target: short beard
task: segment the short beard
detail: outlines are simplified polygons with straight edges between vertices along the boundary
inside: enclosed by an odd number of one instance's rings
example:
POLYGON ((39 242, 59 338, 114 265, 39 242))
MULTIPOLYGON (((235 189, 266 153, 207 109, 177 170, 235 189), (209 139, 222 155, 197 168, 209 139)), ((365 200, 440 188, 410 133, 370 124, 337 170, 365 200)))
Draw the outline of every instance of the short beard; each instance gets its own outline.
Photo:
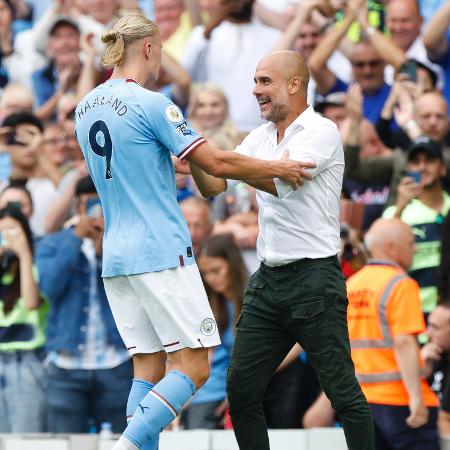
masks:
POLYGON ((248 3, 244 3, 240 10, 232 12, 227 17, 238 22, 250 22, 252 17, 253 3, 253 1, 248 3))
POLYGON ((262 115, 262 117, 266 120, 274 123, 277 124, 282 121, 286 119, 289 113, 289 109, 287 105, 282 103, 272 103, 272 108, 271 110, 266 116, 262 115))

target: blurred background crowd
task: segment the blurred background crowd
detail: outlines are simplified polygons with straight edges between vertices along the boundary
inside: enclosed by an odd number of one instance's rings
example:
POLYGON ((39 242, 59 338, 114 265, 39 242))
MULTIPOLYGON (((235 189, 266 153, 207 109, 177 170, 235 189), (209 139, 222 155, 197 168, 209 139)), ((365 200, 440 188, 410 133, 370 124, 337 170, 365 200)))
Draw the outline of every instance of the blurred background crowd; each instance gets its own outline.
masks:
MULTIPOLYGON (((252 92, 254 71, 259 60, 270 51, 289 49, 299 52, 307 61, 311 74, 307 100, 318 112, 336 123, 342 137, 346 162, 341 208, 342 270, 348 278, 364 266, 369 256, 363 242, 364 234, 377 217, 398 217, 412 227, 416 248, 409 272, 419 285, 424 318, 435 317, 421 338, 423 358, 429 363, 429 382, 441 400, 440 432, 450 433, 450 399, 447 385, 450 367, 450 205, 450 133, 448 103, 450 99, 450 0, 0 0, 0 432, 85 432, 98 430, 106 421, 116 433, 126 426, 124 410, 132 376, 131 361, 116 329, 101 280, 102 210, 74 134, 75 106, 86 93, 109 77, 112 70, 101 66, 102 35, 121 15, 140 12, 155 20, 164 42, 160 77, 155 85, 145 87, 165 93, 181 108, 194 128, 223 150, 233 150, 251 130, 263 123, 252 92)), ((247 278, 256 270, 257 208, 253 189, 241 183, 215 198, 201 199, 190 176, 177 174, 177 196, 192 236, 194 250, 220 331, 223 343, 211 353, 212 375, 184 412, 178 425, 188 429, 229 427, 225 389, 226 371, 247 278)), ((339 421, 329 409, 306 354, 295 346, 270 382, 264 402, 269 428, 332 426, 339 421)))

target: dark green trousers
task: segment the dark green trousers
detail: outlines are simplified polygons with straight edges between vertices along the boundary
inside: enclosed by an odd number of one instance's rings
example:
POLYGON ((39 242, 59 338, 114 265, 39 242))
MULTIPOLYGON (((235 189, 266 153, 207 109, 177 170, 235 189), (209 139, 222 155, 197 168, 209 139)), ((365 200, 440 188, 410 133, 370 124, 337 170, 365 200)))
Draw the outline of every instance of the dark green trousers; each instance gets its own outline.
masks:
POLYGON ((354 367, 351 357, 347 325, 347 299, 344 279, 336 256, 322 259, 305 259, 282 266, 273 268, 262 265, 249 281, 245 295, 242 313, 238 321, 234 348, 228 373, 227 388, 231 418, 240 450, 269 450, 269 443, 262 401, 266 387, 276 369, 294 344, 298 342, 307 353, 325 392, 342 422, 349 450, 374 450, 374 432, 370 410, 355 376, 354 367))

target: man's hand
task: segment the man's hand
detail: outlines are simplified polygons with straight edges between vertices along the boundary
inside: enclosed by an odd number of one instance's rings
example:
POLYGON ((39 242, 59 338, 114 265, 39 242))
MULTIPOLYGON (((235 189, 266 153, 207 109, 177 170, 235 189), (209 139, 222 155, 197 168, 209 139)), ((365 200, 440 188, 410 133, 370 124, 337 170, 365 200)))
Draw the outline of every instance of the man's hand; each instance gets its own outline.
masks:
POLYGON ((43 135, 39 129, 39 128, 33 125, 29 124, 25 124, 16 129, 15 139, 17 143, 30 147, 36 150, 43 144, 43 135))
POLYGON ((421 195, 422 191, 422 187, 412 178, 407 176, 407 177, 402 178, 399 184, 397 192, 396 212, 395 217, 400 218, 402 213, 404 209, 408 204, 411 200, 421 195))
POLYGON ((280 168, 283 172, 283 175, 279 176, 280 179, 292 185, 295 190, 298 186, 302 186, 304 182, 312 179, 312 175, 305 169, 311 168, 315 168, 316 164, 312 162, 305 162, 297 161, 289 159, 289 151, 287 148, 283 153, 282 158, 278 162, 280 168))
POLYGON ((408 91, 403 85, 399 84, 397 87, 397 105, 394 109, 394 113, 395 119, 399 126, 403 128, 407 123, 413 119, 413 112, 414 106, 412 97, 408 91))
POLYGON ((189 164, 188 160, 181 160, 175 156, 171 156, 175 172, 181 174, 186 175, 190 175, 191 173, 189 164))
POLYGON ((361 87, 359 83, 353 83, 350 87, 347 93, 346 98, 345 105, 348 116, 353 120, 357 122, 361 121, 363 114, 363 96, 361 87))
POLYGON ((429 414, 428 408, 424 404, 422 398, 416 399, 411 399, 409 404, 410 416, 406 420, 406 424, 411 428, 418 428, 426 424, 428 420, 429 414))
POLYGON ((442 348, 436 344, 432 342, 429 342, 429 343, 422 347, 421 351, 420 351, 422 359, 426 363, 437 361, 439 361, 443 352, 442 348))

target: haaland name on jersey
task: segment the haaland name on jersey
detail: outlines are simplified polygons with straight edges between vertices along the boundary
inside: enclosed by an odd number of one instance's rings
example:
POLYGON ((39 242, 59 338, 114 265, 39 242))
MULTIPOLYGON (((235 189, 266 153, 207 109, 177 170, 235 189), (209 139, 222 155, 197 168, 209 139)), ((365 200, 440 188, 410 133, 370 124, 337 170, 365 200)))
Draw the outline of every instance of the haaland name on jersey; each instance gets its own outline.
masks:
POLYGON ((77 113, 80 120, 88 110, 102 106, 110 107, 115 110, 118 116, 122 116, 126 114, 128 110, 127 106, 123 102, 123 101, 118 98, 112 95, 105 100, 105 96, 96 96, 92 105, 87 100, 80 104, 77 113))

